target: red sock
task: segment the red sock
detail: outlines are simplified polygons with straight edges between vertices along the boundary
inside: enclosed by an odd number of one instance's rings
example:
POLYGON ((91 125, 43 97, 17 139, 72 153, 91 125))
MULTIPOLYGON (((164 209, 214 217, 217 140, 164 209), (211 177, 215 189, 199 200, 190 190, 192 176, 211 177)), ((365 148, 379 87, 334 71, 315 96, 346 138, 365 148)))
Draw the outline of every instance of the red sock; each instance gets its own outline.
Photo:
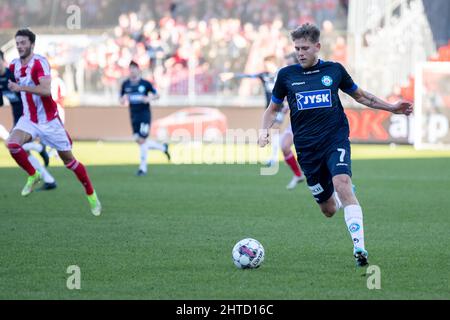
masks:
POLYGON ((15 160, 19 166, 25 170, 30 176, 34 175, 36 172, 36 170, 29 161, 28 159, 28 155, 25 151, 19 144, 15 143, 8 143, 8 145, 7 146, 11 155, 15 160))
POLYGON ((81 182, 85 189, 87 195, 89 195, 93 194, 94 190, 87 172, 83 164, 74 159, 73 161, 66 165, 66 167, 74 172, 80 182, 81 182))
POLYGON ((291 169, 296 176, 299 177, 303 174, 302 173, 298 164, 292 152, 291 151, 289 155, 285 157, 285 161, 287 164, 291 169))

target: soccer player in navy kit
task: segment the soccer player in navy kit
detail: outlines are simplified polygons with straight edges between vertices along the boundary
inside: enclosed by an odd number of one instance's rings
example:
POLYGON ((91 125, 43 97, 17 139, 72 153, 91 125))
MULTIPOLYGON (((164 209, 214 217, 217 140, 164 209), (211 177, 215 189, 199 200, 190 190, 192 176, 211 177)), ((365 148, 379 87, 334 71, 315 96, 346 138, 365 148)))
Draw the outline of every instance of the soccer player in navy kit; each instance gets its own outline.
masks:
POLYGON ((356 85, 343 66, 338 63, 321 61, 318 56, 321 46, 319 41, 320 31, 317 27, 311 24, 305 24, 290 33, 293 41, 299 64, 285 67, 280 70, 272 93, 272 101, 263 116, 261 133, 259 137, 259 146, 264 147, 269 141, 269 129, 282 105, 283 99, 287 97, 290 109, 291 122, 298 159, 306 177, 308 186, 325 216, 330 218, 343 206, 345 221, 354 245, 353 255, 358 266, 364 266, 368 264, 368 254, 364 243, 363 216, 361 207, 352 189, 352 179, 349 133, 349 125, 338 95, 339 89, 350 95, 358 102, 371 108, 383 110, 398 114, 410 115, 413 110, 412 104, 405 101, 400 101, 394 104, 390 104, 363 90, 356 85))
POLYGON ((125 105, 128 102, 130 110, 131 123, 135 139, 140 147, 140 164, 139 169, 136 174, 138 176, 144 176, 147 172, 147 165, 148 149, 156 149, 165 153, 170 161, 170 155, 168 151, 168 145, 158 143, 146 138, 149 136, 151 120, 150 101, 159 98, 157 92, 151 83, 141 78, 139 66, 136 62, 132 61, 129 66, 130 77, 122 84, 120 102, 125 105), (150 92, 152 95, 148 96, 150 92))

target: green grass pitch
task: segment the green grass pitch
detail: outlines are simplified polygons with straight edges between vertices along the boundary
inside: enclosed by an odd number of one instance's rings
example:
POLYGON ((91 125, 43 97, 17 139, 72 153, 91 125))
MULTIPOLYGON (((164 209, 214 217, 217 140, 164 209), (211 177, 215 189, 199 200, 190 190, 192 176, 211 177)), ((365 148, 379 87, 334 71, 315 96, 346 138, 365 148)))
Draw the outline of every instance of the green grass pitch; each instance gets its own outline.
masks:
MULTIPOLYGON (((417 152, 408 147, 399 147, 393 151, 386 146, 354 146, 353 174, 358 197, 363 207, 366 245, 370 263, 379 267, 381 274, 381 289, 368 290, 365 269, 356 269, 352 255, 352 245, 341 211, 331 219, 324 218, 304 184, 290 192, 284 189, 291 176, 283 163, 276 176, 260 176, 258 165, 167 165, 150 163, 148 177, 134 177, 138 152, 134 144, 101 144, 77 142, 75 152, 86 165, 103 205, 103 214, 97 218, 91 214, 81 186, 72 173, 61 166, 50 167, 59 184, 55 191, 35 192, 25 199, 19 195, 26 178, 22 171, 15 167, 4 147, 0 148, 0 299, 450 299, 449 235, 450 219, 450 153, 417 152), (258 270, 239 270, 232 264, 231 251, 234 244, 243 237, 253 237, 264 245, 266 253, 265 261, 258 270), (70 290, 66 287, 67 267, 78 265, 81 271, 81 290, 70 290)), ((163 155, 151 152, 150 160, 164 163, 163 155)))

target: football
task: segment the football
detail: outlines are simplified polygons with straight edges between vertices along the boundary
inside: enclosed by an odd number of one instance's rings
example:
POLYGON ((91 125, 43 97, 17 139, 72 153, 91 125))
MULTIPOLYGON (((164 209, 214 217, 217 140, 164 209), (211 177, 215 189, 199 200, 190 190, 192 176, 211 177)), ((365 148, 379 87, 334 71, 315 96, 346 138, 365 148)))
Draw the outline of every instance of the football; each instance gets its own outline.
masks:
POLYGON ((235 266, 241 269, 251 269, 258 268, 264 260, 265 254, 264 248, 260 242, 254 239, 250 238, 245 238, 236 243, 232 251, 232 256, 235 266))

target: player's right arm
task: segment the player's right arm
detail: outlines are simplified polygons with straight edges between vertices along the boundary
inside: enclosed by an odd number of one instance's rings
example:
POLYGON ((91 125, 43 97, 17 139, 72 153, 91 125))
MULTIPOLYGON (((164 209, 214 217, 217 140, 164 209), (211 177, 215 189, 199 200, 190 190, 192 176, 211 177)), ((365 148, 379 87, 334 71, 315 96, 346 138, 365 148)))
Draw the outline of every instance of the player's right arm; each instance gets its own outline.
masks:
POLYGON ((277 103, 272 100, 263 115, 261 128, 259 136, 258 143, 260 147, 265 147, 269 142, 269 134, 270 128, 275 124, 277 115, 283 107, 283 106, 282 102, 281 104, 277 103))
POLYGON ((150 82, 146 81, 147 91, 147 95, 145 96, 143 101, 146 103, 151 103, 152 101, 157 100, 160 98, 159 94, 155 88, 150 82))
POLYGON ((122 106, 126 106, 128 103, 128 95, 125 94, 125 82, 123 82, 121 87, 121 91, 119 99, 119 101, 122 106))
POLYGON ((119 99, 120 103, 122 106, 126 106, 128 103, 128 96, 126 95, 122 96, 119 99))

